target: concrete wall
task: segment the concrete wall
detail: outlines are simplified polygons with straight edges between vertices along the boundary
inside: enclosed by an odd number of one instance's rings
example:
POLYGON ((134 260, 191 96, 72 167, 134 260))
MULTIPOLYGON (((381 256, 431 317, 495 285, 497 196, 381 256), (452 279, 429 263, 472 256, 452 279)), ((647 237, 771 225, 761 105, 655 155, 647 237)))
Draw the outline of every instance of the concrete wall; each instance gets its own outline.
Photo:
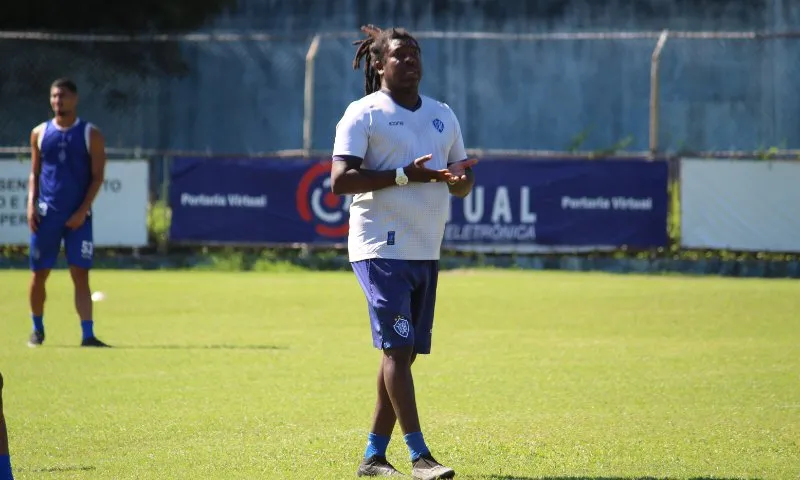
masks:
MULTIPOLYGON (((784 0, 549 0, 545 1, 499 0, 292 0, 241 0, 239 9, 211 21, 205 30, 266 31, 284 36, 281 40, 216 44, 191 43, 158 47, 182 55, 185 68, 180 75, 165 75, 156 67, 158 54, 151 51, 142 72, 55 45, 29 42, 0 42, 0 97, 0 144, 23 144, 32 126, 48 113, 46 91, 51 71, 74 75, 84 86, 82 115, 101 125, 114 146, 242 152, 259 152, 302 147, 304 56, 313 32, 354 31, 363 23, 403 26, 411 30, 528 32, 630 30, 785 30, 800 23, 800 4, 784 0), (47 74, 25 76, 32 63, 47 74)), ((424 92, 448 102, 460 117, 468 147, 519 149, 602 149, 621 144, 632 150, 647 150, 650 56, 656 40, 622 40, 537 42, 486 40, 423 40, 424 92)), ((800 40, 674 40, 667 43, 662 65, 662 145, 671 149, 755 149, 776 146, 798 148, 797 96, 792 88, 800 47, 800 40)), ((314 148, 329 149, 335 125, 347 104, 362 94, 363 75, 352 70, 352 38, 322 42, 317 62, 314 148)))

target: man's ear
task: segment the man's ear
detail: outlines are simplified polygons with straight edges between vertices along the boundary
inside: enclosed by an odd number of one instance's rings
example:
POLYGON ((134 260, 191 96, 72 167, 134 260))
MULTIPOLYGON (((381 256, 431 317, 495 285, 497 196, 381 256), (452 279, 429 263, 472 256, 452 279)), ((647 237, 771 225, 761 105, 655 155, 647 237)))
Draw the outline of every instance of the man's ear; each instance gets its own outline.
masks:
POLYGON ((373 62, 373 70, 375 70, 381 77, 383 74, 384 67, 382 61, 376 58, 373 62))

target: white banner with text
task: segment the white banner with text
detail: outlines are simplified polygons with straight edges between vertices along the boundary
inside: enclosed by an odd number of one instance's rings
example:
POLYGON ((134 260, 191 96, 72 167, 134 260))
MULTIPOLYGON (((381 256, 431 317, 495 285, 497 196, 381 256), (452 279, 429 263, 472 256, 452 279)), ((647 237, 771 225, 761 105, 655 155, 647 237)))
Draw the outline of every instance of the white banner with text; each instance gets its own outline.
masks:
MULTIPOLYGON (((128 247, 139 247, 147 245, 147 223, 149 170, 147 160, 133 160, 115 161, 108 160, 106 167, 104 184, 93 204, 94 246, 101 247, 121 246, 128 247)), ((30 174, 30 162, 11 159, 0 159, 0 244, 9 245, 28 245, 30 237, 30 231, 27 220, 28 179, 30 174)))

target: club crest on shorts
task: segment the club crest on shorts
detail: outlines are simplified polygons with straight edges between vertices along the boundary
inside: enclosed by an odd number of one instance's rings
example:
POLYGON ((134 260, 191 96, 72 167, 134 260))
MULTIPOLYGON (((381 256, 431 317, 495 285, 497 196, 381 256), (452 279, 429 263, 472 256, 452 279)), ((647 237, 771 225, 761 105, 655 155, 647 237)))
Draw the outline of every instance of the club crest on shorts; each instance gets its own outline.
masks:
POLYGON ((410 331, 410 326, 409 321, 404 317, 399 315, 395 318, 393 328, 397 334, 404 338, 408 338, 410 331))

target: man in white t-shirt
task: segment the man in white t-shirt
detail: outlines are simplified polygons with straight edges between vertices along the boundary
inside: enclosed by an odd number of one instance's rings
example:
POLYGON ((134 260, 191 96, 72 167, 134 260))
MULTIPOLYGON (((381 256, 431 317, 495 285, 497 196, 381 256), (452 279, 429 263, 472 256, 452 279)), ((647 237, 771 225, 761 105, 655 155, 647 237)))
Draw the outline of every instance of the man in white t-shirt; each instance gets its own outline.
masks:
POLYGON ((416 404, 411 367, 417 354, 430 353, 441 244, 452 194, 463 198, 470 193, 474 180, 471 168, 477 160, 467 159, 458 119, 446 104, 418 94, 422 68, 418 42, 403 29, 381 30, 373 26, 362 27, 368 38, 360 42, 354 62, 354 69, 364 60, 366 96, 350 104, 337 125, 331 175, 333 194, 354 194, 350 209, 348 248, 350 262, 368 302, 374 346, 383 352, 378 378, 378 398, 364 458, 358 469, 358 476, 388 476, 401 474, 386 460, 386 451, 395 422, 399 421, 411 458, 413 477, 424 479, 452 478, 456 472, 434 460, 422 436, 416 404))

